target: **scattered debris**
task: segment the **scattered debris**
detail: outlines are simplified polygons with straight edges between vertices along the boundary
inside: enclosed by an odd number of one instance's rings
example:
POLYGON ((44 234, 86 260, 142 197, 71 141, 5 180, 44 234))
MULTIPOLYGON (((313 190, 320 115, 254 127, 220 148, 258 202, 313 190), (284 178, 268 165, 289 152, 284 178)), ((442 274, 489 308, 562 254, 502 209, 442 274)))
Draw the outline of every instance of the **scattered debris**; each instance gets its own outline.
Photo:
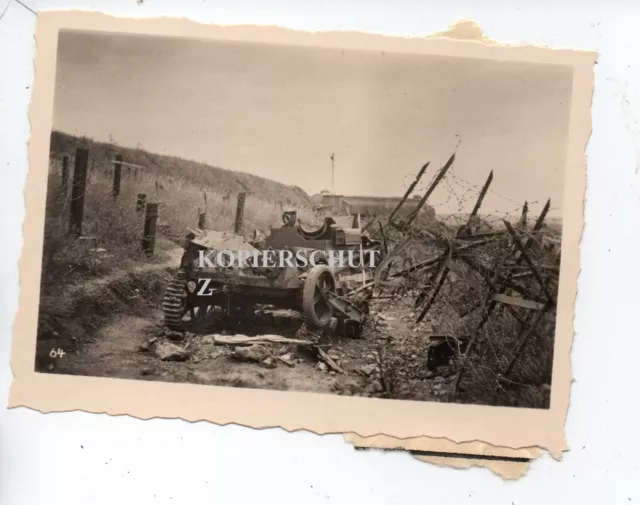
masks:
MULTIPOLYGON (((551 205, 546 204, 534 225, 527 228, 526 218, 517 223, 494 218, 495 226, 478 213, 493 179, 491 172, 476 197, 470 189, 475 204, 454 217, 461 220, 453 223, 434 215, 424 220, 412 209, 408 216, 399 216, 402 200, 388 219, 375 217, 384 247, 383 260, 368 279, 358 277, 356 287, 348 289, 339 284, 325 300, 330 315, 318 323, 319 314, 308 314, 259 303, 248 310, 247 315, 264 320, 274 334, 254 335, 217 333, 194 337, 180 331, 165 331, 162 337, 177 342, 187 342, 184 348, 212 346, 192 358, 200 360, 209 359, 212 347, 222 348, 233 359, 271 369, 282 363, 291 368, 313 367, 334 377, 323 381, 342 383, 351 375, 359 379, 352 387, 334 386, 339 393, 390 398, 443 396, 463 391, 481 374, 486 374, 492 390, 506 380, 531 336, 543 333, 534 329, 541 319, 546 326, 553 319, 559 267, 559 240, 548 236, 557 232, 542 226, 551 205), (363 326, 355 333, 364 337, 361 343, 351 339, 345 321, 356 321, 363 326), (294 318, 302 324, 285 337, 276 333, 294 318), (458 388, 466 369, 473 370, 462 388, 458 388)), ((454 154, 439 171, 419 203, 420 209, 453 164, 454 154)), ((318 279, 330 286, 332 277, 320 271, 318 279)), ((304 283, 310 274, 305 271, 298 280, 304 283)), ((145 353, 151 348, 152 342, 140 348, 145 353)), ((229 309, 213 304, 222 313, 229 309)), ((283 234, 295 232, 284 226, 283 234)), ((542 376, 541 384, 549 379, 542 376)))
POLYGON ((338 366, 333 359, 320 348, 316 346, 315 348, 319 358, 334 371, 341 374, 345 374, 345 371, 338 366))
POLYGON ((427 370, 434 371, 441 366, 448 365, 451 360, 457 360, 464 351, 468 342, 468 337, 459 337, 439 336, 431 335, 429 339, 429 344, 427 352, 427 370))
POLYGON ((263 335, 257 336, 235 335, 227 335, 215 334, 205 336, 211 338, 216 345, 229 345, 234 346, 253 345, 258 344, 262 345, 273 344, 287 344, 296 345, 313 346, 315 343, 305 340, 292 339, 276 335, 263 335))
POLYGON ((378 393, 383 391, 384 389, 382 385, 378 380, 375 380, 371 382, 371 387, 373 390, 373 391, 378 393))
POLYGON ((278 356, 278 360, 282 362, 291 368, 293 368, 296 366, 290 355, 291 354, 283 354, 285 355, 278 356))
POLYGON ((258 363, 262 362, 271 356, 271 351, 261 344, 254 344, 247 347, 237 347, 230 356, 233 359, 243 362, 254 362, 258 363))
POLYGON ((201 344, 203 345, 210 346, 215 345, 215 340, 213 336, 210 335, 206 335, 201 338, 201 344))
POLYGON ((368 364, 370 365, 365 365, 360 368, 359 371, 367 377, 368 377, 378 370, 378 368, 376 364, 368 364))
POLYGON ((167 341, 157 341, 154 346, 153 350, 155 355, 161 360, 166 361, 185 361, 189 359, 190 353, 182 347, 167 341))
POLYGON ((272 369, 277 368, 277 364, 276 360, 271 357, 268 357, 261 362, 261 366, 265 368, 272 369))
POLYGON ((169 339, 173 341, 180 341, 184 340, 186 335, 183 332, 168 330, 169 329, 165 330, 164 335, 169 339))

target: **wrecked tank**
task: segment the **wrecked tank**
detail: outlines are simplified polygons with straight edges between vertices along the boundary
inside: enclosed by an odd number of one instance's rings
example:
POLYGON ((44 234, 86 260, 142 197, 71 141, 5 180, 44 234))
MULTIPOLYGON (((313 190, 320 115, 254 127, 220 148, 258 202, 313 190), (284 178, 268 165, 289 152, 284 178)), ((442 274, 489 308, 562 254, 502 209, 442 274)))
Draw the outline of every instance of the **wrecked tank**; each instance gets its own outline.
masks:
POLYGON ((183 244, 184 251, 176 274, 166 289, 163 301, 164 323, 170 330, 183 331, 193 325, 210 321, 221 311, 240 317, 264 305, 301 312, 309 329, 326 330, 337 319, 336 330, 352 337, 359 336, 369 311, 368 302, 371 292, 368 286, 372 279, 377 257, 375 251, 380 252, 380 243, 370 239, 358 229, 339 225, 334 218, 327 217, 321 226, 313 230, 302 228, 293 210, 283 213, 281 227, 273 228, 265 239, 248 241, 241 236, 223 232, 192 230, 186 235, 183 244), (335 265, 330 256, 352 254, 353 263, 373 266, 354 267, 348 265, 335 265), (287 251, 289 260, 285 266, 265 264, 264 257, 281 254, 287 251), (221 264, 210 260, 219 254, 224 257, 224 251, 234 251, 237 255, 235 264, 221 264), (314 257, 313 264, 298 260, 305 255, 314 257))

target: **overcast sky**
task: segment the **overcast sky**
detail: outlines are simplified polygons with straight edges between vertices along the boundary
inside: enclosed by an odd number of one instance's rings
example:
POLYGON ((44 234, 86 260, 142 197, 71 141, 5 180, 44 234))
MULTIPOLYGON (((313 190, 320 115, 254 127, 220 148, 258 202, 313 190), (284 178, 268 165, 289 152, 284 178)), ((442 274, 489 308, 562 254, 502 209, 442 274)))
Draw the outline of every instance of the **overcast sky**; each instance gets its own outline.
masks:
POLYGON ((61 31, 56 78, 54 129, 160 153, 175 155, 234 170, 252 173, 301 187, 311 194, 331 187, 331 152, 336 152, 336 193, 399 196, 423 163, 433 162, 425 179, 431 179, 460 141, 450 182, 454 197, 445 184, 432 198, 442 212, 470 211, 475 193, 466 193, 464 184, 481 185, 490 170, 494 170, 493 192, 486 197, 483 212, 509 212, 526 200, 541 202, 530 209, 536 213, 548 197, 556 210, 561 207, 572 79, 570 67, 510 63, 391 53, 347 51, 185 39, 61 31))

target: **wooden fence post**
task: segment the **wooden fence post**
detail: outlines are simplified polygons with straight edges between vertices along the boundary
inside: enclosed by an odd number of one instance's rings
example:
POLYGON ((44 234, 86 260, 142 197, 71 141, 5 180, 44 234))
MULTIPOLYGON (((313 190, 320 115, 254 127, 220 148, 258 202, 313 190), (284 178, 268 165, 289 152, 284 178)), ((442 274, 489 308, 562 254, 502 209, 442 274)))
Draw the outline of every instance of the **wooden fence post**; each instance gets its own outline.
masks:
POLYGON ((84 148, 77 148, 76 150, 74 171, 71 196, 70 209, 69 234, 77 238, 82 234, 82 226, 86 185, 87 168, 88 162, 88 149, 84 148))
POLYGON ((206 192, 203 191, 204 209, 202 212, 199 212, 197 228, 203 230, 207 229, 206 228, 206 224, 207 206, 207 197, 206 192))
POLYGON ((142 193, 137 193, 136 212, 140 213, 145 210, 146 204, 146 198, 147 198, 146 194, 142 193))
POLYGON ((62 182, 61 189, 62 187, 62 192, 65 198, 66 199, 68 188, 68 164, 69 158, 66 154, 62 159, 62 182))
POLYGON ((113 198, 116 199, 120 192, 121 173, 121 169, 122 155, 116 155, 115 160, 114 168, 113 189, 113 198))
POLYGON ((147 203, 146 207, 144 229, 142 243, 142 248, 145 254, 149 257, 154 254, 156 230, 156 226, 158 215, 158 203, 147 203))
POLYGON ((236 211, 235 226, 234 230, 236 234, 240 234, 242 230, 243 224, 243 218, 246 195, 245 191, 238 194, 237 206, 236 211))

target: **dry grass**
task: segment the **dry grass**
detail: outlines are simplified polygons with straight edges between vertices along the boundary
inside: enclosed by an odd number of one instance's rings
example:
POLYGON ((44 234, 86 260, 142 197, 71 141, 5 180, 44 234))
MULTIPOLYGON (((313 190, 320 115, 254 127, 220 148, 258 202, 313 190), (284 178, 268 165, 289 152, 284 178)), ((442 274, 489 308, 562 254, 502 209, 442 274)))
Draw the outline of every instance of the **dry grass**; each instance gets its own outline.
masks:
POLYGON ((555 312, 547 313, 535 332, 529 337, 526 345, 508 376, 502 375, 509 365, 520 343, 521 326, 507 310, 500 307, 493 314, 479 334, 476 349, 467 362, 467 368, 461 386, 465 399, 473 399, 479 403, 532 408, 549 408, 555 325, 555 312))
MULTIPOLYGON (((464 365, 465 370, 458 394, 449 396, 449 401, 533 408, 548 408, 550 400, 556 313, 554 308, 546 312, 531 334, 509 373, 505 375, 523 339, 523 330, 513 312, 522 320, 529 321, 538 313, 529 309, 501 304, 497 304, 477 335, 474 350, 466 359, 455 360, 436 371, 451 382, 464 365)), ((455 271, 450 271, 422 323, 417 324, 418 333, 387 347, 387 355, 385 386, 392 397, 412 398, 420 387, 419 383, 429 377, 426 366, 411 366, 411 354, 422 355, 428 343, 428 335, 438 335, 458 338, 462 344, 475 334, 489 307, 486 301, 491 294, 489 286, 478 272, 463 261, 457 261, 455 271), (398 358, 403 373, 399 373, 392 361, 394 355, 398 358)), ((506 295, 542 302, 545 297, 538 283, 524 262, 518 267, 513 264, 514 242, 507 235, 495 238, 485 245, 469 250, 465 255, 468 261, 489 273, 489 279, 495 286, 501 279, 517 272, 530 274, 514 280, 512 286, 504 291, 506 295)), ((530 256, 541 272, 553 297, 557 297, 557 272, 559 268, 559 244, 561 228, 544 227, 542 233, 533 235, 521 231, 520 238, 524 243, 526 236, 533 239, 530 256)), ((437 283, 432 277, 438 270, 438 263, 434 263, 430 269, 410 272, 397 289, 390 288, 386 294, 409 297, 413 307, 413 300, 422 289, 430 297, 437 283)), ((396 271, 442 254, 444 248, 428 246, 429 240, 417 240, 412 246, 398 251, 390 268, 396 271)), ((430 229, 439 224, 439 236, 454 237, 458 227, 431 222, 430 229)), ((427 304, 425 299, 411 317, 415 318, 427 304)), ((402 243, 403 236, 392 236, 392 243, 402 243)))
MULTIPOLYGON (((476 401, 480 403, 535 408, 549 408, 556 312, 554 308, 545 312, 535 329, 527 338, 526 344, 511 370, 505 375, 523 338, 523 327, 514 316, 514 312, 527 324, 535 319, 537 312, 507 305, 497 304, 486 322, 478 334, 474 351, 466 362, 466 370, 461 383, 462 396, 468 401, 476 401)), ((455 336, 472 336, 485 316, 488 306, 481 305, 469 314, 465 312, 489 294, 488 287, 483 283, 486 292, 482 294, 475 292, 463 281, 453 276, 440 292, 439 303, 448 310, 448 317, 441 317, 441 327, 445 333, 455 336)), ((501 241, 497 241, 473 253, 473 261, 490 269, 494 276, 506 267, 500 267, 509 255, 510 247, 505 247, 501 241)), ((505 294, 537 301, 544 301, 544 294, 532 275, 520 286, 526 291, 524 295, 507 290, 505 294)), ((557 250, 530 252, 537 265, 551 265, 557 261, 557 250)), ((553 296, 557 298, 557 283, 551 282, 548 287, 553 296)))
POLYGON ((298 205, 298 214, 305 223, 315 223, 315 218, 310 209, 308 197, 302 190, 246 174, 241 174, 175 158, 154 155, 140 150, 121 149, 116 146, 54 133, 52 137, 50 170, 48 183, 42 280, 44 293, 59 286, 105 275, 137 264, 164 261, 163 251, 176 247, 176 243, 189 229, 197 226, 199 214, 205 210, 205 194, 207 228, 222 231, 233 230, 235 217, 237 194, 248 189, 244 213, 244 232, 251 233, 255 228, 266 232, 270 226, 280 226, 282 209, 288 205, 298 205), (89 158, 82 235, 95 238, 95 245, 107 251, 100 253, 88 251, 94 245, 82 240, 78 241, 68 236, 70 187, 73 168, 75 147, 89 148, 89 158), (135 212, 138 193, 146 193, 147 201, 159 203, 158 234, 155 258, 146 258, 140 248, 144 225, 144 212, 135 212), (120 192, 117 198, 113 197, 113 163, 116 153, 122 155, 124 162, 147 167, 143 169, 132 166, 122 166, 120 192), (68 164, 69 180, 66 194, 62 184, 62 158, 65 154, 70 156, 68 164))

